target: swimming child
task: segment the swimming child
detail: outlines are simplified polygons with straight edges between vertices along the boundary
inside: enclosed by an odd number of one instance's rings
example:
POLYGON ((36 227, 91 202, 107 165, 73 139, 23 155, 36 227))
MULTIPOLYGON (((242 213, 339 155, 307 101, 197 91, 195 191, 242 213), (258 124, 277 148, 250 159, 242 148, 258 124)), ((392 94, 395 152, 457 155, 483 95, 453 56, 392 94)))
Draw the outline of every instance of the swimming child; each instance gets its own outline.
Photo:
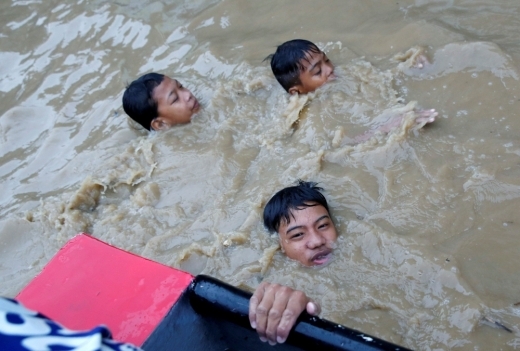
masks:
POLYGON ((264 225, 270 232, 278 234, 281 250, 288 257, 299 262, 305 266, 316 266, 326 264, 331 258, 337 235, 335 227, 329 212, 327 201, 321 192, 322 188, 318 187, 316 183, 299 180, 297 185, 288 187, 279 191, 269 200, 264 209, 263 215, 264 225))
POLYGON ((295 39, 284 43, 279 46, 274 54, 269 55, 266 59, 270 59, 271 68, 275 77, 285 90, 291 94, 305 94, 314 91, 328 81, 335 79, 334 70, 334 66, 325 54, 313 43, 309 41, 301 39, 295 39))
POLYGON ((148 73, 131 82, 127 87, 123 95, 123 107, 128 116, 148 130, 164 130, 178 124, 185 124, 190 122, 193 115, 200 110, 200 104, 193 94, 178 81, 162 74, 156 73, 148 73))
MULTIPOLYGON (((271 68, 275 77, 285 90, 291 94, 306 94, 314 91, 325 83, 335 79, 334 66, 326 54, 319 49, 316 44, 304 39, 295 39, 283 43, 279 46, 274 54, 269 55, 266 59, 270 59, 271 68)), ((404 119, 404 115, 395 115, 384 124, 375 129, 370 130, 363 134, 354 138, 354 143, 359 143, 367 141, 377 133, 387 134, 392 130, 400 126, 404 119)), ((421 109, 414 110, 415 114, 415 124, 420 128, 426 124, 434 122, 438 114, 434 109, 423 110, 421 109)), ((425 55, 421 53, 414 58, 415 65, 421 69, 428 62, 425 55)))
MULTIPOLYGON (((304 94, 315 91, 319 87, 327 82, 335 79, 334 66, 326 54, 319 49, 316 44, 304 39, 296 39, 285 42, 276 48, 275 53, 267 56, 265 60, 270 60, 271 68, 275 77, 285 90, 291 94, 304 94)), ((410 49, 406 53, 397 55, 396 59, 403 61, 408 59, 412 59, 414 68, 421 68, 430 63, 424 54, 424 50, 410 49)))
MULTIPOLYGON (((279 240, 282 251, 287 257, 300 262, 303 266, 317 266, 324 265, 332 259, 334 246, 337 239, 336 229, 329 212, 329 207, 320 187, 316 183, 299 180, 295 186, 287 187, 279 191, 269 200, 264 209, 263 215, 264 225, 269 231, 278 233, 279 240)), ((262 341, 267 341, 272 345, 285 342, 300 313, 305 310, 312 315, 318 315, 321 307, 302 292, 289 287, 264 281, 257 288, 250 300, 249 311, 249 318, 252 328, 256 329, 262 341)))

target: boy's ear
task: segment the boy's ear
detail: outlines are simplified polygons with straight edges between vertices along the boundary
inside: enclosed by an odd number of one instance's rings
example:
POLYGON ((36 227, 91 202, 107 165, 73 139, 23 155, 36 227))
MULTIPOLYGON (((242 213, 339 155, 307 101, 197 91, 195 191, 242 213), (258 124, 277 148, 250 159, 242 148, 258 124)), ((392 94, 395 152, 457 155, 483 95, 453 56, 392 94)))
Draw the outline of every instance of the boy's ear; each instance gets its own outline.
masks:
POLYGON ((281 237, 279 235, 279 242, 280 248, 282 253, 286 253, 285 252, 284 246, 283 246, 281 237))
POLYGON ((294 86, 290 88, 289 88, 288 92, 292 95, 296 94, 300 94, 300 92, 299 85, 296 85, 294 86))
POLYGON ((158 131, 161 130, 165 130, 170 128, 170 125, 164 121, 164 119, 160 117, 155 117, 151 122, 151 129, 158 131))

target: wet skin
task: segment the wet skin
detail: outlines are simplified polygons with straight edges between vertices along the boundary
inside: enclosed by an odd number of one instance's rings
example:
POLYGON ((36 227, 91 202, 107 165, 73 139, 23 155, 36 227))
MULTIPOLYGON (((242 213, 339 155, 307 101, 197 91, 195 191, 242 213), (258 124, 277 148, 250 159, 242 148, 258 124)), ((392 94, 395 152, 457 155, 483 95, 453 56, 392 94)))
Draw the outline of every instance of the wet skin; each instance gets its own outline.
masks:
MULTIPOLYGON (((325 264, 331 259, 334 245, 337 238, 337 232, 328 212, 322 205, 317 205, 306 207, 299 210, 292 210, 290 222, 283 221, 280 225, 278 232, 282 251, 290 258, 298 261, 306 266, 316 266, 325 264)), ((308 204, 313 205, 313 203, 308 204)))
POLYGON ((152 97, 157 104, 158 108, 158 115, 151 123, 151 127, 155 130, 160 130, 167 129, 174 125, 189 123, 193 115, 200 110, 200 105, 192 93, 176 80, 169 77, 165 76, 162 82, 153 91, 152 97))
POLYGON ((289 93, 294 94, 304 94, 315 91, 319 87, 327 82, 336 78, 334 71, 334 66, 327 56, 322 52, 317 53, 309 51, 306 56, 306 59, 300 61, 304 68, 300 73, 299 80, 300 78, 300 84, 294 86, 289 89, 289 93))

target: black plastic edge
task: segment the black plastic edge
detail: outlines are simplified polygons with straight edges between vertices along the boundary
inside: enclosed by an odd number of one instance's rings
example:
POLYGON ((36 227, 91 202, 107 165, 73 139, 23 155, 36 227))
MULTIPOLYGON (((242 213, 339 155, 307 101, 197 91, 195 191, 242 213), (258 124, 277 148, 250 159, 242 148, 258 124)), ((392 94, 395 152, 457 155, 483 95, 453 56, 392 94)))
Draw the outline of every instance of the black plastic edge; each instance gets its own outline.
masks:
MULTIPOLYGON (((399 351, 411 351, 408 349, 324 319, 312 316, 304 312, 299 318, 286 343, 304 350, 314 350, 318 349, 360 351, 374 351, 378 350, 399 351)), ((248 316, 249 300, 252 294, 232 286, 209 276, 199 275, 192 282, 189 287, 189 297, 192 308, 199 314, 226 320, 244 328, 253 330, 250 325, 248 316)))

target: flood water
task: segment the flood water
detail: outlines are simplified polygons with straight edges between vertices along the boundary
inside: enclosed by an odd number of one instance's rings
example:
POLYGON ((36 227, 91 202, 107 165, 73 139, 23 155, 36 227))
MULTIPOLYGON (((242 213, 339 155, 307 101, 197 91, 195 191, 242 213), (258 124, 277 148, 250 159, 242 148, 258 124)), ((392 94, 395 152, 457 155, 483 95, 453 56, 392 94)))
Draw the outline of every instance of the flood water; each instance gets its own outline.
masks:
POLYGON ((0 3, 0 187, 0 295, 13 296, 32 279, 67 240, 82 231, 122 248, 194 274, 206 273, 242 288, 253 289, 263 279, 300 288, 323 305, 322 317, 416 350, 517 350, 520 346, 520 146, 518 142, 520 95, 520 2, 516 0, 356 0, 259 0, 102 1, 11 0, 0 3), (334 261, 325 268, 307 269, 287 259, 279 250, 277 238, 268 234, 260 223, 263 205, 278 190, 298 179, 317 181, 325 189, 340 235, 334 261), (174 76, 198 97, 204 108, 190 124, 151 135, 129 121, 120 105, 125 84, 152 70, 174 76), (338 79, 310 95, 290 99, 274 79, 264 58, 284 41, 301 37, 316 42, 335 64, 338 79), (350 145, 353 137, 377 126, 395 114, 411 115, 415 100, 418 107, 438 109, 439 118, 422 129, 403 127, 359 145, 350 145), (411 48, 411 54, 423 51, 432 63, 420 69, 404 54, 411 48), (512 330, 511 334, 488 321, 498 321, 512 330))

